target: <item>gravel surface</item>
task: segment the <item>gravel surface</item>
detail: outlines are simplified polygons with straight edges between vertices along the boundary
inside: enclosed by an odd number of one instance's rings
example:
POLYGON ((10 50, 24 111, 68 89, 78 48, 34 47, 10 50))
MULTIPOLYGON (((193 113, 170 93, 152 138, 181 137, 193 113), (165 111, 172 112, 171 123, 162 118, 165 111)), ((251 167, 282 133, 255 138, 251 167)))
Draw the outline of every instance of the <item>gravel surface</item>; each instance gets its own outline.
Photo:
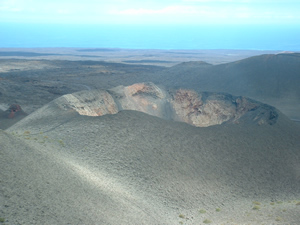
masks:
POLYGON ((204 128, 197 128, 184 123, 167 121, 135 111, 122 111, 115 115, 107 115, 100 117, 87 117, 59 110, 50 104, 44 111, 38 111, 19 122, 5 132, 1 131, 1 153, 0 173, 1 177, 0 216, 5 219, 5 224, 204 224, 204 222, 215 224, 298 224, 300 220, 298 203, 300 199, 299 160, 300 155, 299 128, 283 116, 275 125, 260 126, 251 124, 221 125, 204 128))

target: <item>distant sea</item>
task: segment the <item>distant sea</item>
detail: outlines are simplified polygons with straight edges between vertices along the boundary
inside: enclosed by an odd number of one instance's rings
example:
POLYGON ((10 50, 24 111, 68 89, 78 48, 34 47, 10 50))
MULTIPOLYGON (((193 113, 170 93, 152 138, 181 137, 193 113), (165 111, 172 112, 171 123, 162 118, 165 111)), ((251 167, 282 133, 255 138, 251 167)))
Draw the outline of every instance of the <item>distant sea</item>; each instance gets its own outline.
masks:
POLYGON ((139 49, 237 49, 260 50, 273 50, 300 51, 300 26, 274 26, 250 25, 228 26, 213 25, 211 26, 200 26, 192 25, 188 26, 178 25, 169 26, 163 25, 160 26, 140 25, 60 25, 20 24, 2 24, 0 26, 0 48, 67 47, 98 48, 116 48, 139 49))

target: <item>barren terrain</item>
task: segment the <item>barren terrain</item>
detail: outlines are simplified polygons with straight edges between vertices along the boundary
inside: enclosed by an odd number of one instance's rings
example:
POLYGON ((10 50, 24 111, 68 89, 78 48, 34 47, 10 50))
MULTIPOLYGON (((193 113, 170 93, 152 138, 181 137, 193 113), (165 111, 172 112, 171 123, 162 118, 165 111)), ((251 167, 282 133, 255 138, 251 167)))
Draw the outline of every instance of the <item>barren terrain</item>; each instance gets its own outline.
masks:
POLYGON ((198 51, 127 50, 117 49, 1 49, 0 54, 0 223, 11 224, 192 224, 300 224, 300 125, 295 121, 299 117, 299 55, 293 53, 275 54, 250 57, 259 53, 255 51, 232 51, 228 50, 198 51))

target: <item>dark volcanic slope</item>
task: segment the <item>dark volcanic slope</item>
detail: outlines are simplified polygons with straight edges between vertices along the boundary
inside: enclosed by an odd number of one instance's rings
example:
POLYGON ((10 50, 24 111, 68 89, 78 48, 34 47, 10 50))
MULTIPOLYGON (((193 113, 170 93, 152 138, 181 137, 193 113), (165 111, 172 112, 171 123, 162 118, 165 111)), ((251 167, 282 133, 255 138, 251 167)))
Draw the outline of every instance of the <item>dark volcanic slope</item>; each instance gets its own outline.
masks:
POLYGON ((156 81, 172 87, 176 86, 190 88, 200 91, 210 91, 225 92, 237 95, 241 95, 253 98, 275 106, 291 116, 296 116, 300 118, 300 115, 296 113, 300 108, 300 54, 279 54, 275 55, 261 55, 230 63, 218 65, 212 65, 201 63, 197 64, 193 63, 186 63, 180 64, 162 72, 159 79, 156 81), (286 105, 291 108, 285 108, 286 105))
POLYGON ((28 116, 7 130, 8 134, 2 132, 0 172, 2 177, 1 190, 0 213, 11 223, 28 223, 32 224, 55 223, 118 224, 177 224, 181 221, 187 224, 200 224, 207 218, 214 224, 223 224, 230 220, 234 224, 275 224, 280 214, 280 221, 296 225, 300 221, 298 205, 293 201, 299 199, 300 171, 299 163, 300 157, 299 127, 294 124, 280 113, 275 123, 260 125, 251 121, 237 124, 230 123, 202 128, 195 127, 184 123, 164 120, 135 111, 121 111, 116 114, 95 117, 81 116, 57 100, 28 116), (258 212, 253 210, 253 201, 259 201, 262 209, 258 212), (270 202, 283 201, 283 209, 277 202, 274 208, 270 202), (205 215, 199 214, 199 208, 207 211, 205 215), (221 212, 216 212, 216 208, 221 208, 221 212))
MULTIPOLYGON (((252 201, 258 201, 268 205, 273 201, 292 201, 288 212, 298 211, 294 201, 299 198, 299 146, 299 131, 283 121, 272 126, 256 126, 246 125, 217 126, 206 128, 198 128, 182 123, 170 122, 138 112, 124 111, 114 115, 108 115, 100 117, 66 116, 59 114, 34 120, 31 126, 24 127, 20 124, 11 128, 8 132, 15 132, 19 138, 24 139, 32 151, 16 145, 14 139, 7 145, 1 146, 2 157, 1 172, 6 174, 3 184, 4 189, 1 203, 6 204, 7 208, 1 205, 1 213, 12 223, 23 221, 38 224, 47 222, 62 223, 68 221, 72 223, 139 224, 177 224, 179 220, 178 215, 183 214, 191 218, 187 224, 199 223, 205 219, 199 214, 198 209, 204 209, 208 212, 206 216, 217 224, 232 220, 239 224, 248 223, 257 224, 274 222, 279 212, 274 209, 267 217, 254 214, 254 218, 244 215, 252 211, 252 201), (225 213, 221 216, 214 213, 216 208, 221 208, 225 213), (18 168, 11 177, 11 167, 18 168), (38 153, 49 157, 36 156, 38 153), (17 160, 23 154, 27 155, 17 160), (30 215, 26 214, 28 209, 30 215)), ((300 221, 299 214, 284 214, 284 220, 296 224, 300 221)))
POLYGON ((218 91, 222 91, 238 95, 242 95, 252 97, 262 97, 277 98, 291 95, 300 98, 300 91, 299 87, 300 79, 300 54, 280 54, 276 55, 265 55, 257 56, 226 64, 216 65, 215 66, 207 64, 183 63, 170 68, 168 72, 164 71, 168 76, 165 77, 173 80, 173 84, 169 81, 173 85, 194 86, 197 90, 218 91))

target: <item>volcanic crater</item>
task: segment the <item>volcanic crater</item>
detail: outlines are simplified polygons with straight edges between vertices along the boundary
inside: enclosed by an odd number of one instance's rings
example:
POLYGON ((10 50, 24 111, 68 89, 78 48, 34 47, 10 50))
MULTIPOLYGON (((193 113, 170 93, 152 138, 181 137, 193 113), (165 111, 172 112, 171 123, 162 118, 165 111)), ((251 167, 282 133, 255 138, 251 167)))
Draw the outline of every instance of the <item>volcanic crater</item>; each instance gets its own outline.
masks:
POLYGON ((73 110, 81 115, 90 116, 102 116, 108 114, 115 114, 123 110, 130 110, 139 111, 150 115, 169 120, 184 122, 197 127, 206 127, 226 123, 239 123, 245 121, 250 121, 259 125, 267 124, 271 125, 277 122, 278 115, 278 111, 273 107, 242 96, 233 96, 229 94, 220 93, 198 92, 186 89, 168 90, 149 82, 147 83, 139 83, 128 86, 120 86, 107 90, 92 90, 82 91, 62 96, 54 101, 61 109, 67 110, 73 110))

